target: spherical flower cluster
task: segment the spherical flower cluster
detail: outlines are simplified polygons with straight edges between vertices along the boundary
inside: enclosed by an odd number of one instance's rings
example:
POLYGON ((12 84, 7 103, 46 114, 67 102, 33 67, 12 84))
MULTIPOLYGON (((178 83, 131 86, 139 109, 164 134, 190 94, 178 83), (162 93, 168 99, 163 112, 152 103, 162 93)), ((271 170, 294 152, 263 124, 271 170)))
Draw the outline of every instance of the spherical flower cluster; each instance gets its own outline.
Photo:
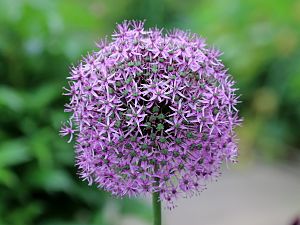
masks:
POLYGON ((176 29, 164 35, 159 28, 145 30, 143 21, 126 21, 118 25, 111 42, 104 40, 97 44, 99 50, 85 57, 76 67, 72 67, 66 95, 71 96, 65 110, 72 113, 68 124, 63 124, 61 135, 71 135, 76 137, 76 162, 82 178, 118 196, 132 196, 156 192, 160 193, 160 199, 166 202, 168 206, 172 206, 176 198, 181 195, 192 195, 204 189, 206 180, 217 177, 223 160, 235 161, 237 154, 237 148, 234 128, 241 123, 235 106, 239 101, 235 93, 234 82, 219 58, 220 52, 216 49, 207 47, 203 39, 194 34, 176 29))

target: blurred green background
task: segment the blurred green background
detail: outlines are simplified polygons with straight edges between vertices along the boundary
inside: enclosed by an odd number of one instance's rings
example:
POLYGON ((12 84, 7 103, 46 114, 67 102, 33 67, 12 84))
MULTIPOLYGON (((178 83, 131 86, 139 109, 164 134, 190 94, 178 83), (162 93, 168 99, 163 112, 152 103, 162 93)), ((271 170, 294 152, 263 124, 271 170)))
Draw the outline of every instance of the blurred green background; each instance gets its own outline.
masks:
POLYGON ((66 143, 58 134, 61 123, 67 116, 63 112, 63 106, 67 99, 62 96, 62 86, 66 85, 65 79, 68 75, 69 65, 78 61, 82 54, 95 49, 95 41, 113 32, 116 23, 126 19, 146 19, 146 27, 155 26, 169 28, 177 27, 190 30, 206 38, 208 43, 217 47, 225 52, 222 58, 237 81, 243 103, 239 105, 244 121, 243 127, 238 130, 240 136, 241 162, 256 159, 275 162, 296 162, 300 154, 300 24, 300 1, 292 0, 201 0, 114 0, 0 0, 0 195, 0 225, 37 225, 114 224, 110 216, 111 209, 121 217, 125 214, 133 214, 145 220, 151 219, 151 212, 148 206, 136 200, 119 200, 111 198, 110 195, 91 187, 77 178, 72 146, 66 143))

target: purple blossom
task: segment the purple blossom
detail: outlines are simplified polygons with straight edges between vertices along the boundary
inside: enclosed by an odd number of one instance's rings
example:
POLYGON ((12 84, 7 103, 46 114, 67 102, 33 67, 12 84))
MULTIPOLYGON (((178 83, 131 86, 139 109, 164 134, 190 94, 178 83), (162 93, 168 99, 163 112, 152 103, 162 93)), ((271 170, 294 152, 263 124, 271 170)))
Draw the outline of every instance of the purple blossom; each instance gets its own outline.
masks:
POLYGON ((76 135, 76 163, 82 178, 118 196, 134 196, 156 192, 160 192, 160 199, 165 201, 171 208, 178 196, 190 196, 204 190, 206 180, 217 177, 220 172, 220 166, 224 160, 236 161, 237 147, 234 128, 241 123, 236 105, 239 101, 235 93, 234 82, 219 57, 221 53, 216 49, 207 47, 204 40, 195 34, 178 30, 174 30, 166 34, 156 28, 145 30, 143 21, 126 21, 118 25, 111 42, 104 40, 96 44, 99 49, 81 60, 77 66, 71 68, 71 74, 69 78, 69 88, 65 88, 70 99, 65 111, 72 114, 68 123, 61 128, 62 135, 76 135))

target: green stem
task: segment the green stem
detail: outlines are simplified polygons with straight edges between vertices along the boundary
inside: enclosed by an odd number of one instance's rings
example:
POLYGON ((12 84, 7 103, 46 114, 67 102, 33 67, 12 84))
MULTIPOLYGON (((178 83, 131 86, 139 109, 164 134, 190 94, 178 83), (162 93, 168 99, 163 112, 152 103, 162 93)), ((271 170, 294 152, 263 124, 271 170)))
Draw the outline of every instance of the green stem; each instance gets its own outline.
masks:
POLYGON ((159 198, 159 192, 154 192, 152 195, 153 212, 154 218, 154 225, 161 225, 161 202, 159 198))

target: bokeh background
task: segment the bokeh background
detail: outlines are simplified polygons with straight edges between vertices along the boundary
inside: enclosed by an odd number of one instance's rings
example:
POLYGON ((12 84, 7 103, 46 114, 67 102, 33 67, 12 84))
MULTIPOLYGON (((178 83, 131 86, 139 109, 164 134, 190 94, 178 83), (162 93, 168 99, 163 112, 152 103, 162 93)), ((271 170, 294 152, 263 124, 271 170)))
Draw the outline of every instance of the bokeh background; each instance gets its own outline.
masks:
MULTIPOLYGON (((245 123, 238 131, 240 140, 240 162, 238 169, 251 164, 258 175, 265 167, 255 165, 284 166, 286 165, 294 171, 299 171, 300 150, 300 0, 294 0, 183 0, 0 0, 0 225, 82 225, 86 224, 119 225, 126 216, 137 218, 144 223, 151 221, 151 208, 144 201, 136 199, 114 199, 108 194, 89 186, 77 178, 72 146, 66 143, 58 134, 61 123, 67 116, 63 112, 63 106, 67 99, 62 96, 62 88, 66 83, 70 63, 75 63, 88 51, 95 49, 95 41, 113 32, 116 23, 128 19, 146 19, 146 27, 156 26, 168 29, 175 27, 190 30, 206 38, 208 43, 215 46, 225 52, 222 58, 237 82, 242 102, 239 107, 245 123)), ((296 185, 300 177, 298 172, 294 174, 286 185, 296 185)), ((277 180, 276 169, 271 169, 262 180, 272 176, 277 180)), ((300 189, 292 193, 295 197, 300 196, 300 189)), ((242 190, 242 195, 247 195, 247 188, 251 183, 242 190)), ((173 215, 180 211, 185 211, 179 207, 173 211, 173 215)), ((300 200, 298 207, 293 209, 300 211, 300 200)), ((286 193, 284 185, 281 192, 286 193)), ((235 179, 244 177, 239 175, 235 179)))

